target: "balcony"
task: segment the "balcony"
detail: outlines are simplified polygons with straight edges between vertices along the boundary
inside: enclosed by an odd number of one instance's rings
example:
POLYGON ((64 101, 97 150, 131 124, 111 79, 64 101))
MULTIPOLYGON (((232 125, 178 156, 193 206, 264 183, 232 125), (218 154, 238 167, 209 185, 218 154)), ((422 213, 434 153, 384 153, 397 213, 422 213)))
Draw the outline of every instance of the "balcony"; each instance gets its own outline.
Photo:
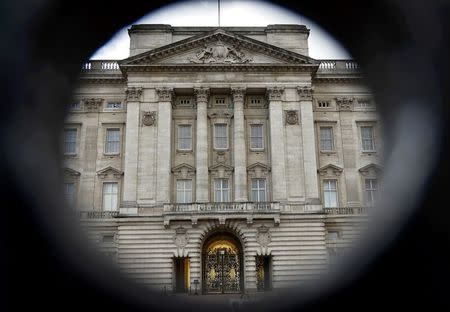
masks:
POLYGON ((118 217, 119 213, 119 211, 100 211, 90 210, 88 211, 78 211, 78 215, 80 219, 109 219, 118 217))
POLYGON ((336 207, 334 208, 323 208, 325 214, 330 215, 367 215, 369 207, 336 207))
POLYGON ((321 60, 318 69, 316 73, 315 79, 330 79, 334 80, 339 79, 357 79, 362 77, 362 72, 360 67, 358 63, 352 60, 321 60))

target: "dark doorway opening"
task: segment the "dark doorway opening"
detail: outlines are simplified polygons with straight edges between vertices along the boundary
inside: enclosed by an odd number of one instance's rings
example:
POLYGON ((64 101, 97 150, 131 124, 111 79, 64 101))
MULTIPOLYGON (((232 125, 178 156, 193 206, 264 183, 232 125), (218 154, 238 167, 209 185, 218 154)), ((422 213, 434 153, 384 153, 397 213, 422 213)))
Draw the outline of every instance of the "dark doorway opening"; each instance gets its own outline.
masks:
POLYGON ((175 274, 174 279, 175 283, 174 284, 174 292, 179 293, 180 293, 188 292, 189 278, 189 258, 185 257, 178 257, 174 258, 174 270, 175 274))
POLYGON ((272 279, 271 275, 272 275, 271 269, 272 261, 272 257, 270 256, 256 256, 256 264, 257 286, 257 291, 267 291, 272 289, 272 279))

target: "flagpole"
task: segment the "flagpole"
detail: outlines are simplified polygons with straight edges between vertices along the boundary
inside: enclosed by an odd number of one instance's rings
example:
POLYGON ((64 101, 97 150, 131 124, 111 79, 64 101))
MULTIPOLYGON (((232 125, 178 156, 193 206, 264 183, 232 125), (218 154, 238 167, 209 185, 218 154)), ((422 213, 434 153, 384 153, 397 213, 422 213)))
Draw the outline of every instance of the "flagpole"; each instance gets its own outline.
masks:
POLYGON ((220 28, 220 0, 218 0, 218 25, 220 28))

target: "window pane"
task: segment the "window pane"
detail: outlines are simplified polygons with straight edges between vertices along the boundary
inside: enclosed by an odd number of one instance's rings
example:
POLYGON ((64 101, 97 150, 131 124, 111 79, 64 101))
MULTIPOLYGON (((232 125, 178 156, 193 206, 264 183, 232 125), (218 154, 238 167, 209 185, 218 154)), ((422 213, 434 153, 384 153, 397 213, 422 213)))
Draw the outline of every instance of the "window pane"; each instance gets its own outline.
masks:
POLYGON ((116 183, 104 183, 103 186, 103 209, 106 211, 113 211, 117 210, 118 194, 118 184, 116 183))
POLYGON ((106 153, 119 153, 120 145, 120 129, 107 129, 106 140, 106 153))
POLYGON ((374 150, 373 130, 373 127, 369 126, 365 126, 367 127, 361 127, 362 148, 364 150, 374 150))
POLYGON ((72 207, 74 204, 74 203, 75 183, 65 183, 64 186, 64 194, 66 201, 68 204, 68 205, 72 207))
POLYGON ((333 150, 333 140, 332 127, 321 127, 320 130, 320 149, 323 150, 333 150))
POLYGON ((324 207, 332 208, 333 207, 337 207, 338 205, 337 192, 337 180, 324 180, 323 182, 324 196, 324 207))
POLYGON ((227 138, 227 125, 225 124, 215 124, 215 129, 214 134, 215 136, 214 140, 214 144, 215 148, 227 148, 228 139, 227 138))
POLYGON ((251 134, 250 143, 251 148, 263 148, 263 126, 261 125, 251 125, 251 134))
POLYGON ((192 145, 192 134, 191 129, 192 129, 190 125, 181 125, 179 126, 178 127, 178 147, 179 149, 183 149, 190 150, 192 145))
POLYGON ((68 129, 64 131, 64 153, 67 154, 75 154, 76 152, 76 148, 77 130, 75 129, 68 129))

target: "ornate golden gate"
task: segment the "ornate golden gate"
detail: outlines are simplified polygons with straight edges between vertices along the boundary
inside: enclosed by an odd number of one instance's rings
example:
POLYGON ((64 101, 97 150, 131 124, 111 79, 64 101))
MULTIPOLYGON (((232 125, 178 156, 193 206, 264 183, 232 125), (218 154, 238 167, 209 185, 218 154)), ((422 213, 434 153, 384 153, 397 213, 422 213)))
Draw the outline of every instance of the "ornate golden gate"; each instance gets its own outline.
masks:
POLYGON ((203 255, 203 267, 204 289, 206 293, 239 293, 241 290, 241 251, 237 244, 233 240, 222 237, 211 240, 206 244, 203 255))

